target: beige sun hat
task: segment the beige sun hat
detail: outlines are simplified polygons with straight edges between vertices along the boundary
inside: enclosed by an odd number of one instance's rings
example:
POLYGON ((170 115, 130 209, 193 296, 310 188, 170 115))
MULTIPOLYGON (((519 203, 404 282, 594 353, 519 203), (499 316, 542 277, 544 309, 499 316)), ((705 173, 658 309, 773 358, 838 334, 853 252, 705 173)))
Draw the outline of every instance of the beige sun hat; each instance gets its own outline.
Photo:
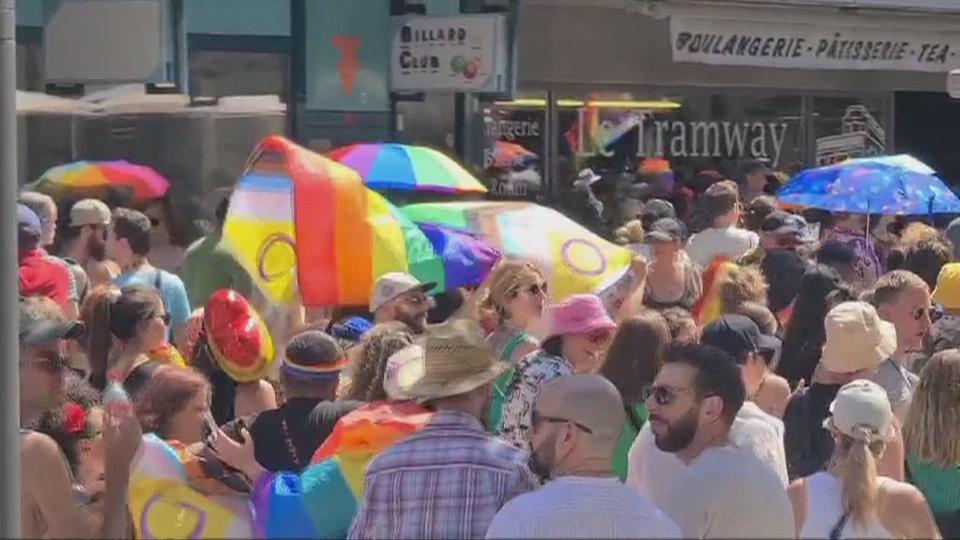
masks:
POLYGON ((493 351, 487 346, 481 329, 476 321, 460 318, 455 318, 443 323, 429 327, 418 351, 423 353, 407 359, 396 368, 395 379, 396 391, 421 401, 464 394, 493 380, 509 367, 506 363, 495 362, 493 351))
POLYGON ((867 302, 842 302, 830 310, 824 320, 826 339, 822 350, 821 363, 827 370, 837 373, 852 373, 877 367, 895 352, 897 345, 896 331, 894 325, 881 319, 875 308, 867 302))

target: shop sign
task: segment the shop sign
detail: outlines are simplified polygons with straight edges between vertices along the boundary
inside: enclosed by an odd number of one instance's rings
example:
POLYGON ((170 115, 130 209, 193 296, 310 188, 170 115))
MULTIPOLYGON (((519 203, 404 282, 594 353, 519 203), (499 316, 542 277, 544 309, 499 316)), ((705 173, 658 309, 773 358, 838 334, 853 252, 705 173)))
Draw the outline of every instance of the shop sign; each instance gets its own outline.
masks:
POLYGON ((900 29, 802 24, 673 16, 670 21, 672 57, 674 61, 722 65, 757 66, 779 68, 939 72, 944 73, 960 66, 960 32, 939 32, 913 31, 900 29))
MULTIPOLYGON (((635 152, 638 157, 674 157, 738 159, 743 158, 768 158, 775 165, 780 162, 787 130, 796 123, 753 121, 656 120, 648 113, 636 113, 617 120, 604 120, 598 124, 596 133, 591 136, 581 135, 578 130, 568 139, 575 152, 590 154, 595 153, 609 157, 613 155, 612 143, 629 131, 638 129, 640 134, 635 152)), ((584 125, 582 110, 577 124, 584 125)))
POLYGON ((434 90, 472 92, 505 92, 509 88, 507 64, 509 60, 505 16, 498 14, 449 17, 435 17, 419 16, 399 18, 391 49, 391 88, 396 91, 430 91, 434 90))

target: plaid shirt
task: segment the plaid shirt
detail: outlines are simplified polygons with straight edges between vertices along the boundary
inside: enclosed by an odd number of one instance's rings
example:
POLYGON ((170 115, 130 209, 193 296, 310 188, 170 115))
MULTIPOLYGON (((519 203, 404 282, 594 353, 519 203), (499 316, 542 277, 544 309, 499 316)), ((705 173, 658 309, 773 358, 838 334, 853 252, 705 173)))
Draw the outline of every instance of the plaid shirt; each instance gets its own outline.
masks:
POLYGON ((367 469, 365 495, 348 537, 354 539, 374 538, 381 539, 440 538, 448 539, 483 538, 495 514, 511 499, 536 487, 536 479, 527 466, 527 454, 487 434, 477 418, 462 412, 443 410, 437 412, 422 430, 399 442, 375 458, 367 469))

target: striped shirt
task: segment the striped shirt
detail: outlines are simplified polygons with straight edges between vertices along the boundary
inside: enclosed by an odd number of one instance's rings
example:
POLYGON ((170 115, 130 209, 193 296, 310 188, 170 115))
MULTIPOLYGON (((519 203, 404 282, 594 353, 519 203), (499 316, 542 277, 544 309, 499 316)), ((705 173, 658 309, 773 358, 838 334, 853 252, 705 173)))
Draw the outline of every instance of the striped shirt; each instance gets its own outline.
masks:
POLYGON ((349 533, 348 538, 408 539, 413 538, 483 538, 495 514, 511 499, 536 488, 537 480, 527 467, 527 454, 487 434, 476 417, 462 412, 442 410, 437 412, 422 430, 399 442, 375 458, 367 468, 364 498, 349 533))

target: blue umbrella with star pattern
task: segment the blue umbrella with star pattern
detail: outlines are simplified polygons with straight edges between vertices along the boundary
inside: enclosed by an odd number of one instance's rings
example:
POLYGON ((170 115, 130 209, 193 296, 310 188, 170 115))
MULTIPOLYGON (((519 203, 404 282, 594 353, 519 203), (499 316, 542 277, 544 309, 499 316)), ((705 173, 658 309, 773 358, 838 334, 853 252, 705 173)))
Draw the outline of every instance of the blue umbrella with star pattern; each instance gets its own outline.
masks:
POLYGON ((893 215, 923 215, 949 213, 960 213, 960 200, 929 166, 909 155, 896 155, 853 159, 832 165, 805 170, 799 174, 778 192, 778 197, 781 202, 794 205, 817 208, 834 212, 893 215))

